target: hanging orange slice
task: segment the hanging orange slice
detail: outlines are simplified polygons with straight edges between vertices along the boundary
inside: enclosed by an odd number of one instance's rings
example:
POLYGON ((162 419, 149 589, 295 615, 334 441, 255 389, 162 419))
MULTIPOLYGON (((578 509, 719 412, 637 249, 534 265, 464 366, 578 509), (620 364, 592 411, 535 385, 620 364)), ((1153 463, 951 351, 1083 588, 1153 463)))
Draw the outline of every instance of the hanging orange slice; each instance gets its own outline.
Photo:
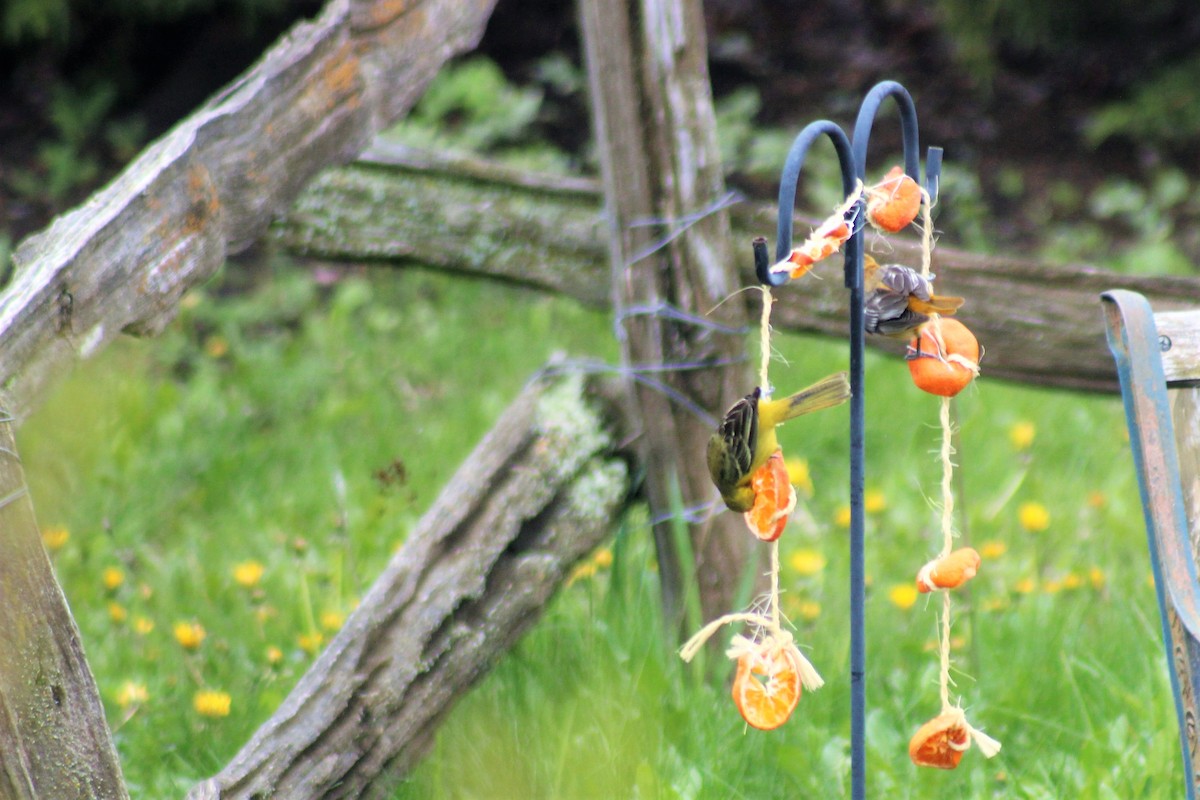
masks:
POLYGON ((954 551, 942 557, 930 561, 921 568, 916 579, 917 588, 923 594, 939 589, 950 589, 958 587, 976 575, 981 561, 979 553, 971 547, 965 547, 954 551))
POLYGON ((980 350, 978 340, 959 320, 948 318, 943 318, 921 326, 918 336, 909 343, 908 367, 914 384, 923 391, 940 396, 953 397, 969 384, 978 373, 980 350))
POLYGON ((761 648, 745 652, 740 656, 732 690, 733 699, 744 720, 751 726, 761 730, 773 730, 785 723, 798 703, 802 690, 802 656, 792 643, 767 643, 761 648))
POLYGON ((971 745, 970 728, 966 721, 961 709, 953 709, 943 713, 921 726, 910 741, 909 750, 910 757, 915 765, 949 770, 957 767, 961 760, 963 754, 971 745))
POLYGON ((815 263, 835 254, 850 237, 853 232, 845 219, 843 211, 839 210, 830 216, 806 238, 802 244, 792 250, 788 257, 770 268, 774 272, 788 271, 790 279, 797 279, 810 271, 815 263))
POLYGON ((901 167, 897 166, 892 168, 881 182, 867 191, 867 218, 871 225, 880 230, 891 233, 899 232, 913 222, 920 210, 921 198, 920 188, 912 178, 905 174, 901 167))
POLYGON ((779 538, 787 524, 788 516, 795 507, 796 497, 794 489, 790 483, 786 464, 781 450, 777 450, 752 476, 751 483, 755 498, 752 508, 743 514, 747 525, 760 540, 770 542, 779 538))

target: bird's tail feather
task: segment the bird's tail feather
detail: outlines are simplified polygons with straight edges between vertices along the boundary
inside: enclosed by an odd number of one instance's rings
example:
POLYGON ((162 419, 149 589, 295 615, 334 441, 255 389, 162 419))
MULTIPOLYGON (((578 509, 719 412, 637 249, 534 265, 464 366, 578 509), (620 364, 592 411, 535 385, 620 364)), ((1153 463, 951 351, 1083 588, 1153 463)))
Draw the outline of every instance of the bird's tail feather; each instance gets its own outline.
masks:
POLYGON ((808 387, 790 396, 770 403, 774 406, 777 402, 780 422, 805 414, 840 405, 850 397, 850 388, 847 373, 843 371, 828 376, 808 387))

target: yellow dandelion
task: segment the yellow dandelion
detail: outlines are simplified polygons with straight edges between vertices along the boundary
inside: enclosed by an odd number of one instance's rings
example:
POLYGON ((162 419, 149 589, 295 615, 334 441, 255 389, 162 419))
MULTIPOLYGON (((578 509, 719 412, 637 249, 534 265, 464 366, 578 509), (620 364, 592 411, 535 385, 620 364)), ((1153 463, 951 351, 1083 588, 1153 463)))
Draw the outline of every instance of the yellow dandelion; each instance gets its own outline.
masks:
POLYGON ((254 560, 249 560, 235 564, 232 570, 232 575, 236 583, 245 588, 251 588, 257 585, 263 576, 265 569, 263 565, 259 562, 254 560))
POLYGON ((1098 590, 1103 589, 1106 584, 1106 576, 1103 570, 1096 566, 1089 568, 1088 577, 1089 582, 1093 589, 1098 590))
POLYGON ((918 598, 918 591, 916 587, 913 583, 896 584, 889 589, 887 594, 888 598, 894 605, 903 610, 907 610, 913 607, 918 598))
POLYGON ((336 631, 340 629, 344 623, 345 617, 344 613, 332 610, 326 610, 320 614, 319 622, 321 627, 328 631, 336 631))
POLYGON ((153 631, 155 626, 153 621, 143 616, 134 617, 133 626, 134 631, 140 635, 144 636, 153 631))
POLYGON ((274 606, 268 605, 262 605, 255 608, 254 612, 256 619, 260 624, 264 623, 278 615, 278 611, 274 606))
POLYGON ((128 612, 126 608, 119 603, 115 602, 110 602, 107 607, 109 615, 112 621, 119 624, 125 622, 128 617, 128 612))
POLYGON ((1030 532, 1042 532, 1049 528, 1050 522, 1050 514, 1043 504, 1031 501, 1021 504, 1018 509, 1018 520, 1021 527, 1030 532))
POLYGON ((1008 608, 1010 604, 1007 598, 1001 597, 993 597, 985 600, 982 604, 982 610, 990 612, 1000 611, 1008 608))
POLYGON ((109 566, 102 572, 102 581, 105 587, 108 591, 112 591, 123 585, 125 578, 125 574, 120 568, 113 566, 109 566))
POLYGON ((1062 580, 1057 579, 1046 580, 1042 585, 1042 590, 1044 594, 1053 595, 1058 593, 1062 590, 1064 585, 1062 580))
POLYGON ((989 540, 980 546, 979 552, 982 558, 989 559, 995 559, 1004 555, 1007 551, 1007 543, 997 540, 989 540))
POLYGON ((801 576, 810 576, 818 574, 826 567, 827 561, 821 552, 813 549, 802 548, 795 551, 788 557, 788 566, 801 576))
POLYGON ((798 617, 806 621, 814 621, 821 615, 822 609, 820 602, 809 600, 802 600, 795 604, 795 612, 798 617))
POLYGON ((611 567, 613 560, 613 555, 611 549, 604 547, 597 550, 593 557, 593 562, 598 568, 605 569, 611 567))
POLYGON ((175 624, 173 629, 174 635, 178 643, 184 648, 190 650, 194 650, 200 647, 206 636, 206 632, 203 626, 197 622, 180 621, 175 624))
POLYGON ((1098 490, 1094 490, 1089 492, 1086 498, 1086 504, 1090 507, 1096 509, 1103 509, 1107 504, 1107 498, 1104 492, 1098 490))
POLYGON ((119 688, 116 694, 115 700, 118 706, 123 709, 127 708, 131 706, 140 705, 148 701, 149 697, 147 688, 143 683, 127 680, 119 688))
POLYGON ((217 359, 226 355, 229 350, 229 346, 228 342, 223 336, 213 334, 205 340, 204 349, 206 354, 212 358, 217 359))
POLYGON ((231 708, 231 697, 228 693, 217 690, 200 690, 193 697, 193 707, 197 714, 207 717, 218 718, 229 716, 231 708))
POLYGON ((864 494, 863 501, 864 512, 871 514, 876 514, 886 509, 887 505, 886 497, 882 490, 878 489, 867 489, 864 494))
POLYGON ((1008 431, 1008 435, 1010 442, 1014 448, 1019 451, 1028 450, 1032 445, 1035 439, 1036 433, 1036 427, 1032 421, 1022 420, 1013 424, 1008 431))
POLYGON ((297 643, 302 649, 311 655, 316 654, 323 644, 323 635, 319 632, 312 632, 314 633, 303 634, 297 637, 297 643))
POLYGON ((835 512, 834 522, 837 527, 842 528, 849 528, 851 523, 851 510, 848 505, 838 506, 835 512))
POLYGON ((1062 581, 1062 588, 1065 590, 1073 590, 1079 588, 1083 585, 1083 579, 1076 573, 1072 571, 1063 576, 1062 581))
POLYGON ((1154 575, 1152 571, 1147 573, 1146 579, 1146 583, 1149 588, 1155 588, 1156 583, 1154 575))
POLYGON ((1035 579, 1030 577, 1026 577, 1017 581, 1013 588, 1019 594, 1031 594, 1037 587, 1037 583, 1035 579))
POLYGON ((59 526, 46 528, 42 530, 42 540, 47 550, 53 553, 61 549, 69 541, 70 535, 68 528, 59 526))
POLYGON ((807 497, 812 497, 814 492, 808 461, 799 457, 787 457, 785 461, 789 482, 807 497))
POLYGON ((273 665, 281 662, 283 658, 283 652, 279 647, 272 645, 267 647, 265 653, 268 663, 273 665))
POLYGON ((578 581, 588 579, 594 576, 597 572, 597 568, 594 562, 586 561, 578 564, 574 567, 567 579, 567 586, 571 586, 578 581))

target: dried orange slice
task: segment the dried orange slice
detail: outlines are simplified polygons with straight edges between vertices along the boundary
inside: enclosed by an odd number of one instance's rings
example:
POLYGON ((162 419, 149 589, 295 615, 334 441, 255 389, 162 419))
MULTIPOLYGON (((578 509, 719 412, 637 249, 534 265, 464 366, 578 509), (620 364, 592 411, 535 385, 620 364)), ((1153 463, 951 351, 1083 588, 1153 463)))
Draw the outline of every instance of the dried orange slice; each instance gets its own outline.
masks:
POLYGON ((751 726, 761 730, 773 730, 785 723, 798 703, 802 692, 802 656, 792 643, 767 642, 760 648, 743 652, 738 659, 738 666, 732 689, 733 700, 744 720, 751 726))
POLYGON ((923 391, 940 396, 953 397, 969 384, 977 374, 980 351, 978 340, 962 323, 955 319, 944 318, 922 326, 917 337, 910 342, 908 366, 914 384, 923 391))
POLYGON ((921 198, 921 190, 915 181, 905 173, 901 167, 897 166, 891 169, 880 183, 870 188, 867 193, 867 218, 871 225, 880 230, 891 233, 899 232, 913 222, 920 210, 921 198))
POLYGON ((795 507, 796 499, 795 491, 790 482, 786 465, 781 450, 777 450, 752 476, 751 483, 755 498, 753 507, 743 514, 747 525, 760 540, 768 542, 777 540, 787 525, 788 516, 795 507))
POLYGON ((917 588, 923 594, 939 589, 949 589, 958 587, 976 575, 981 561, 979 553, 971 547, 965 547, 954 551, 942 557, 930 561, 921 568, 916 579, 917 588))
POLYGON ((952 709, 943 713, 922 725, 910 740, 909 755, 915 765, 949 770, 957 767, 964 752, 971 746, 971 730, 961 709, 952 709))
POLYGON ((806 238, 802 244, 792 250, 788 257, 770 268, 774 272, 788 271, 790 279, 796 279, 807 273, 815 263, 835 254, 854 232, 845 220, 843 211, 839 210, 830 216, 806 238))

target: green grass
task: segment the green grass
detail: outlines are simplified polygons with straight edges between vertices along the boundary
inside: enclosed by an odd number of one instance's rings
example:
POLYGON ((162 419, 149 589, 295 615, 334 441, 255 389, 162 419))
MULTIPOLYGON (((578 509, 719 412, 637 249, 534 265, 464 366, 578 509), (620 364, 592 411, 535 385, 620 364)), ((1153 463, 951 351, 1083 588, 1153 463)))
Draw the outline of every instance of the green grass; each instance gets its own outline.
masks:
MULTIPOLYGON (((232 275, 192 297, 178 322, 159 341, 124 341, 78 369, 18 433, 40 522, 71 531, 53 559, 83 635, 135 797, 171 797, 221 767, 270 713, 311 661, 301 637, 328 634, 370 583, 446 479, 536 368, 554 352, 614 358, 608 316, 516 288, 413 271, 351 272, 330 286, 282 266, 241 287, 232 275), (201 687, 229 693, 230 715, 204 718, 191 705, 201 687), (208 632, 198 650, 185 651, 172 634, 175 622, 195 620, 208 632), (257 586, 239 586, 232 569, 250 560, 265 567, 257 586), (122 707, 119 693, 126 680, 144 685, 147 700, 122 707), (121 585, 106 589, 104 572, 121 569, 121 585)), ((884 501, 867 521, 869 797, 1153 798, 1178 795, 1182 773, 1136 488, 1118 399, 1019 388, 983 378, 958 399, 961 528, 975 547, 1005 548, 956 601, 956 687, 971 721, 1005 743, 991 762, 971 750, 955 772, 916 770, 906 756, 908 736, 938 710, 934 603, 900 607, 889 598, 937 548, 937 402, 913 388, 901 361, 872 354, 868 359, 867 487, 884 501), (1030 501, 1045 506, 1051 525, 1037 534, 1021 528, 1016 509, 1030 501), (1028 450, 1014 447, 1008 433, 1019 422, 1032 423, 1037 435, 1028 450)), ((783 538, 785 609, 794 613, 798 639, 828 683, 804 696, 792 720, 774 733, 746 730, 723 685, 723 663, 684 665, 664 643, 657 614, 657 585, 644 511, 633 509, 611 542, 612 562, 560 592, 540 624, 453 710, 428 758, 396 789, 396 798, 595 797, 838 797, 848 795, 848 538, 837 517, 847 501, 846 408, 790 423, 783 431, 785 453, 807 458, 816 488, 783 538), (804 576, 787 564, 798 550, 819 552, 825 567, 804 576)), ((771 376, 785 391, 845 365, 845 346, 826 340, 781 336, 771 376)))

